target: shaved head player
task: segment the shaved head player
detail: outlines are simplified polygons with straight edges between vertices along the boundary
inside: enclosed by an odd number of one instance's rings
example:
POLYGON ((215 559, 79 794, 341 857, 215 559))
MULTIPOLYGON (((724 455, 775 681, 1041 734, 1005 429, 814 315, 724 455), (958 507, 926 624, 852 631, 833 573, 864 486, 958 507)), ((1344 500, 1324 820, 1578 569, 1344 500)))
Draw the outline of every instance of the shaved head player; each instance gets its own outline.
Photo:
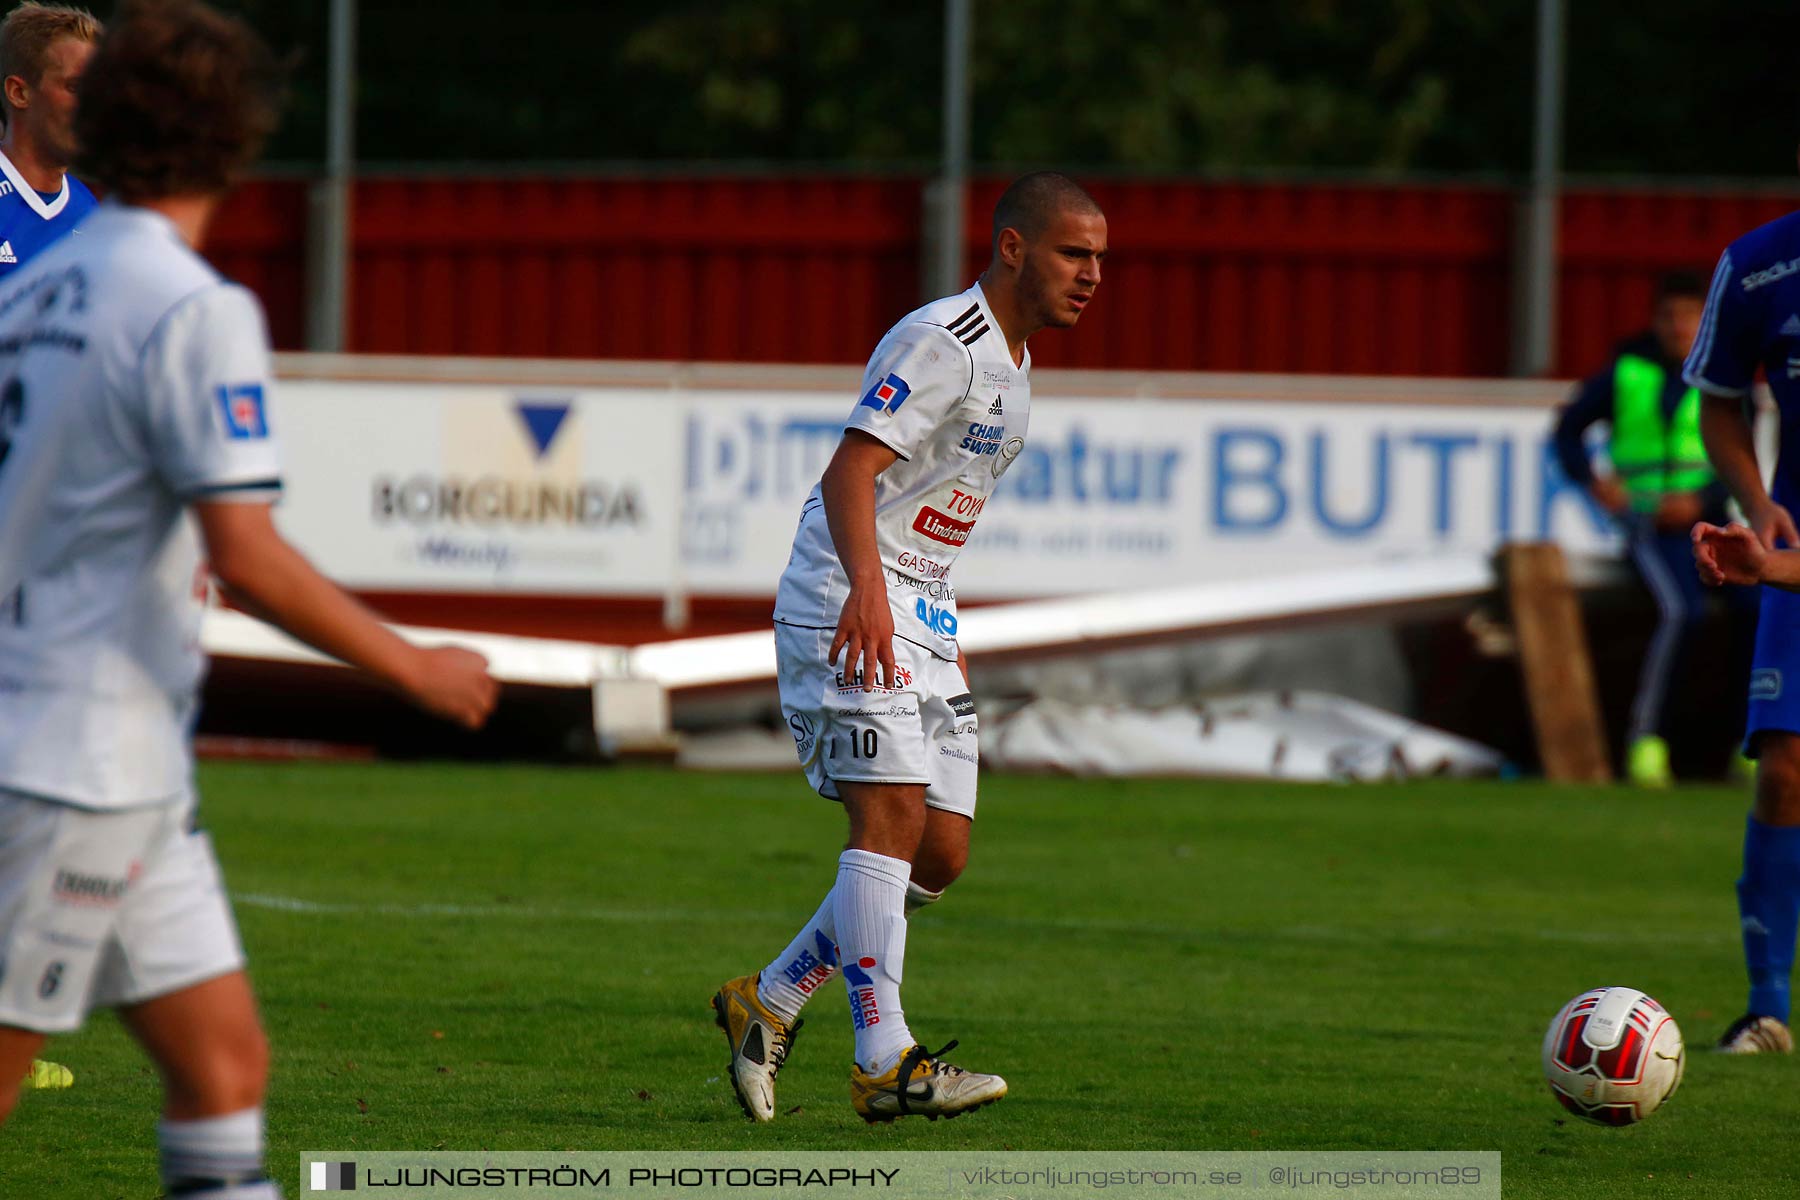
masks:
POLYGON ((1024 445, 1030 401, 1028 338, 1043 329, 1073 327, 1095 295, 1108 245, 1106 219, 1092 197, 1067 176, 1045 171, 1017 179, 995 207, 991 262, 975 286, 906 315, 876 346, 836 454, 803 507, 790 561, 779 585, 774 619, 782 706, 807 780, 821 795, 844 803, 850 833, 833 885, 815 914, 762 970, 725 983, 712 1003, 731 1045, 730 1077, 747 1115, 762 1122, 774 1118, 774 1084, 807 999, 838 972, 848 988, 855 1050, 849 1090, 855 1111, 870 1123, 907 1115, 950 1116, 999 1100, 1008 1088, 1001 1076, 968 1071, 927 1050, 908 1027, 899 995, 910 911, 938 900, 966 865, 976 804, 978 720, 956 643, 959 620, 950 570, 987 500, 1024 445))

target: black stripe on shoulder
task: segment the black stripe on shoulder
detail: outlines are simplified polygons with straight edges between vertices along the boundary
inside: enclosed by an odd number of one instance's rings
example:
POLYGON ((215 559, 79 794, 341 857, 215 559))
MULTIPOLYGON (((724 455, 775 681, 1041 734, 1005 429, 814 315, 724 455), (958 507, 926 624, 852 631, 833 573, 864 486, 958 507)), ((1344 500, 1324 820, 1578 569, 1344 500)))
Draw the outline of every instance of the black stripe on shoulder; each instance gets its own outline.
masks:
POLYGON ((965 346, 971 346, 989 331, 990 327, 984 320, 978 326, 958 338, 965 346))
POLYGON ((972 319, 977 317, 979 313, 979 304, 974 304, 956 318, 945 325, 954 333, 960 333, 972 319))
MULTIPOLYGON (((975 371, 974 358, 972 352, 969 348, 970 342, 961 342, 965 347, 965 353, 969 360, 969 381, 964 390, 964 399, 968 398, 972 391, 975 377, 975 371)), ((923 324, 933 325, 934 327, 945 328, 951 337, 955 338, 957 336, 945 326, 938 325, 932 322, 920 322, 923 324)), ((988 328, 984 322, 981 326, 982 333, 988 328)), ((902 458, 907 458, 908 456, 902 454, 902 458)))

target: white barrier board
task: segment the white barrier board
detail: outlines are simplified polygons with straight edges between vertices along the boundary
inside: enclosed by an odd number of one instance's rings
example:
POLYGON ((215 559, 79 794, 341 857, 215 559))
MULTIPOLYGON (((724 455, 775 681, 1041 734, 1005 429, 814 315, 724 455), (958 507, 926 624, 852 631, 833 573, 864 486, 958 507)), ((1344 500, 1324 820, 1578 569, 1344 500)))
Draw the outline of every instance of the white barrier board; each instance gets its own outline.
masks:
MULTIPOLYGON (((1604 518, 1552 463, 1547 452, 1550 413, 1532 408, 1060 399, 1034 401, 1027 445, 1001 483, 954 570, 959 596, 985 598, 1106 591, 1312 571, 1324 567, 1464 552, 1487 553, 1506 540, 1550 538, 1574 552, 1608 552, 1617 544, 1604 518)), ((689 399, 684 435, 683 558, 687 586, 701 592, 767 592, 786 561, 801 503, 830 457, 849 406, 841 402, 734 394, 689 399)))
MULTIPOLYGON (((519 389, 474 384, 293 381, 282 386, 275 418, 287 461, 282 528, 330 574, 357 588, 463 592, 770 595, 785 563, 801 504, 830 457, 854 397, 712 387, 519 389)), ((1458 553, 1486 553, 1510 538, 1552 538, 1574 552, 1606 552, 1616 543, 1603 518, 1548 459, 1549 412, 1545 408, 1278 401, 1056 398, 1034 403, 1027 446, 1000 484, 954 573, 963 598, 996 599, 1176 586, 1458 553)))
POLYGON ((452 384, 288 382, 282 385, 273 420, 284 458, 284 497, 277 516, 283 531, 332 577, 357 588, 454 592, 661 593, 677 574, 679 494, 673 484, 680 456, 681 420, 665 392, 531 392, 452 384))

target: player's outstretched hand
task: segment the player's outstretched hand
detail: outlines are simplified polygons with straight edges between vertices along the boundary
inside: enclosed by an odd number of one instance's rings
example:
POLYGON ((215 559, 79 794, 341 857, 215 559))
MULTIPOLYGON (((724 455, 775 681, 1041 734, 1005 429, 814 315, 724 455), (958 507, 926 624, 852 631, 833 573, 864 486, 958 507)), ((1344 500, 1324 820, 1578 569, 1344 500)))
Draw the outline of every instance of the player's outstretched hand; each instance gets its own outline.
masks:
POLYGON ((1691 535, 1697 573, 1704 584, 1715 587, 1727 584, 1749 586, 1761 583, 1768 552, 1762 539, 1748 527, 1740 525, 1722 527, 1702 522, 1694 526, 1691 535))
POLYGON ((487 672, 487 660, 478 653, 461 647, 445 646, 418 649, 419 663, 407 691, 410 698, 427 712, 471 730, 481 728, 497 703, 499 685, 487 672))
POLYGON ((845 679, 854 679, 859 668, 862 674, 864 692, 872 691, 877 685, 876 668, 879 664, 881 685, 895 687, 894 626, 885 586, 872 587, 852 587, 844 605, 828 657, 829 662, 837 665, 839 650, 843 651, 841 670, 845 679))
POLYGON ((1797 531, 1793 517, 1785 507, 1771 501, 1746 514, 1749 524, 1764 549, 1772 551, 1783 545, 1790 548, 1800 548, 1800 531, 1797 531))

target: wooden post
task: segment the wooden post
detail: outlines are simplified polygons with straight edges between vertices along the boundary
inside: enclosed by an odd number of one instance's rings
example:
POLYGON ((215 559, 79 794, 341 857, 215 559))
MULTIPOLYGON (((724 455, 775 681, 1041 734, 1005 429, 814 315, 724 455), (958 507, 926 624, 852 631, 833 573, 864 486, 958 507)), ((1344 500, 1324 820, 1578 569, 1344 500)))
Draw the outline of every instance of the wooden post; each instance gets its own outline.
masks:
POLYGON ((1518 645, 1525 692, 1546 777, 1558 782, 1611 782, 1612 775, 1591 660, 1580 613, 1560 547, 1553 543, 1514 543, 1501 549, 1502 571, 1518 645))

